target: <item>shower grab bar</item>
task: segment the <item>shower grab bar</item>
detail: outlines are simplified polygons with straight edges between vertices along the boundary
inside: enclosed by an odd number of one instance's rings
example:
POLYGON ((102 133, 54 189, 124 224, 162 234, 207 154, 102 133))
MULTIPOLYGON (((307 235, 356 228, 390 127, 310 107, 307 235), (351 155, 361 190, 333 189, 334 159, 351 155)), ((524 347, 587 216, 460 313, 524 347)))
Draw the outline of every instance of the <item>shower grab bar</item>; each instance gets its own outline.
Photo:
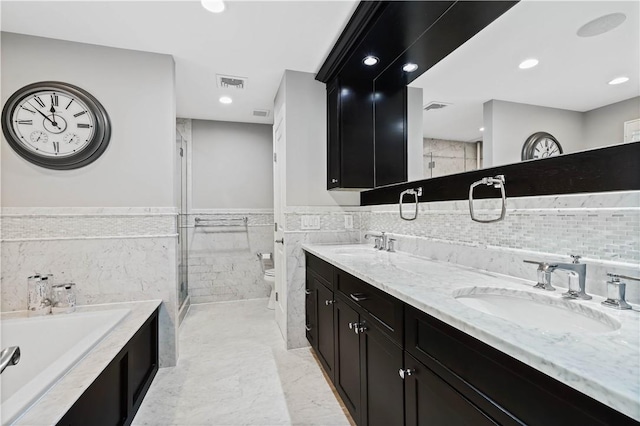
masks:
POLYGON ((485 177, 480 180, 473 183, 469 189, 469 206, 471 219, 476 222, 483 223, 491 223, 504 220, 506 213, 506 204, 505 181, 505 175, 497 175, 494 177, 485 177), (500 189, 502 204, 500 217, 493 219, 480 219, 475 216, 473 204, 473 192, 476 187, 481 185, 493 186, 495 189, 500 189))
POLYGON ((412 189, 408 189, 400 193, 399 202, 399 213, 402 220, 411 221, 416 219, 418 215, 418 204, 419 202, 418 197, 422 196, 422 187, 412 189), (413 216, 414 217, 405 217, 403 213, 403 200, 405 195, 414 195, 415 210, 413 216))

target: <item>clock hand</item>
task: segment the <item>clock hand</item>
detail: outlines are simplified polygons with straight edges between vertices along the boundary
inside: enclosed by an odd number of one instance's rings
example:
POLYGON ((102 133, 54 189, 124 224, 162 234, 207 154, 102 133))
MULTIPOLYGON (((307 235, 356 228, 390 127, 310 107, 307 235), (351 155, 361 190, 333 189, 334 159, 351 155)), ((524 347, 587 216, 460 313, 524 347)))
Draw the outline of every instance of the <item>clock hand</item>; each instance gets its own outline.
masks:
POLYGON ((37 108, 33 107, 33 105, 29 102, 28 102, 34 109, 53 125, 58 128, 59 128, 58 124, 43 113, 37 108))
POLYGON ((50 110, 50 111, 52 114, 53 122, 55 126, 55 113, 56 111, 52 103, 50 110))

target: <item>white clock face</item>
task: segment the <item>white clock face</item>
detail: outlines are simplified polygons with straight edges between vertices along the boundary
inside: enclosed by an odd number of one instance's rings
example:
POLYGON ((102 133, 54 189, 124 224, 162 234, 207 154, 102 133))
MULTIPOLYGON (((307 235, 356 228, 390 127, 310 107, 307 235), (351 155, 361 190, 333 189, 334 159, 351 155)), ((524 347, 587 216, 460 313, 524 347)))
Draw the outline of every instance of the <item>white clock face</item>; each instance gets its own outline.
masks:
POLYGON ((557 143, 553 139, 547 138, 542 138, 534 145, 533 149, 532 158, 535 159, 546 158, 559 155, 561 154, 561 150, 557 143))
POLYGON ((76 154, 89 146, 94 136, 96 123, 93 115, 87 105, 81 100, 69 93, 59 90, 43 90, 33 93, 19 101, 12 114, 11 125, 21 145, 34 154, 49 158, 70 156, 76 154))

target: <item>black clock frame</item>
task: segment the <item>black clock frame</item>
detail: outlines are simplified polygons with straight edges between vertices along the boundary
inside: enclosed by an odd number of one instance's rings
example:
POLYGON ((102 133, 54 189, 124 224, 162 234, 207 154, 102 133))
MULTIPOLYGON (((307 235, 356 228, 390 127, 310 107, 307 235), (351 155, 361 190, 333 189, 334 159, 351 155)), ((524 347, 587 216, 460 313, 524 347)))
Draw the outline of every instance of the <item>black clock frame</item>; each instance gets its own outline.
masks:
POLYGON ((97 160, 105 151, 109 144, 111 133, 111 124, 108 114, 100 102, 93 96, 83 89, 67 83, 54 81, 44 81, 30 84, 19 89, 8 99, 2 111, 2 131, 8 143, 16 153, 26 160, 40 167, 57 170, 69 170, 83 167, 97 160), (42 90, 54 90, 68 93, 85 103, 95 120, 94 133, 93 137, 89 144, 79 152, 68 156, 58 158, 39 155, 27 149, 20 143, 20 139, 14 130, 11 122, 14 110, 22 100, 42 90))
POLYGON ((528 137, 523 145, 521 156, 521 161, 529 160, 533 159, 534 149, 538 142, 542 139, 550 139, 555 143, 559 150, 559 155, 563 155, 563 149, 561 145, 555 137, 547 132, 541 131, 534 133, 528 137))

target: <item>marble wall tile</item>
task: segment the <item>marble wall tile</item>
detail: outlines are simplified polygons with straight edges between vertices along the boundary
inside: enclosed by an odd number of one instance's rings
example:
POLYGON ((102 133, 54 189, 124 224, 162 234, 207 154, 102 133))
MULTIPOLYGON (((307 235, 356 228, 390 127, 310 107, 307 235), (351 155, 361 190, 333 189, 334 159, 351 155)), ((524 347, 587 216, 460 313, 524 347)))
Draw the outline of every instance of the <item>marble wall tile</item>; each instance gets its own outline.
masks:
POLYGON ((27 277, 36 272, 54 274, 54 282, 76 282, 77 300, 79 305, 85 305, 157 299, 163 300, 160 312, 160 366, 176 365, 177 357, 177 275, 175 259, 177 247, 176 236, 150 238, 67 239, 30 241, 2 241, 0 256, 2 260, 1 281, 2 311, 24 310, 27 306, 27 277))
POLYGON ((305 334, 304 322, 305 314, 305 262, 302 243, 327 244, 351 244, 360 242, 360 232, 355 229, 350 231, 313 231, 303 232, 297 231, 285 232, 285 240, 287 293, 286 298, 287 320, 286 345, 288 349, 300 348, 308 345, 305 334))
POLYGON ((268 297, 271 287, 264 282, 262 268, 256 253, 273 253, 273 213, 260 211, 207 211, 203 210, 188 216, 188 256, 189 292, 192 303, 203 303, 268 297), (203 219, 207 226, 195 226, 195 217, 203 219), (231 224, 236 222, 240 226, 216 226, 216 224, 231 224), (243 225, 241 219, 247 217, 247 226, 243 225))

